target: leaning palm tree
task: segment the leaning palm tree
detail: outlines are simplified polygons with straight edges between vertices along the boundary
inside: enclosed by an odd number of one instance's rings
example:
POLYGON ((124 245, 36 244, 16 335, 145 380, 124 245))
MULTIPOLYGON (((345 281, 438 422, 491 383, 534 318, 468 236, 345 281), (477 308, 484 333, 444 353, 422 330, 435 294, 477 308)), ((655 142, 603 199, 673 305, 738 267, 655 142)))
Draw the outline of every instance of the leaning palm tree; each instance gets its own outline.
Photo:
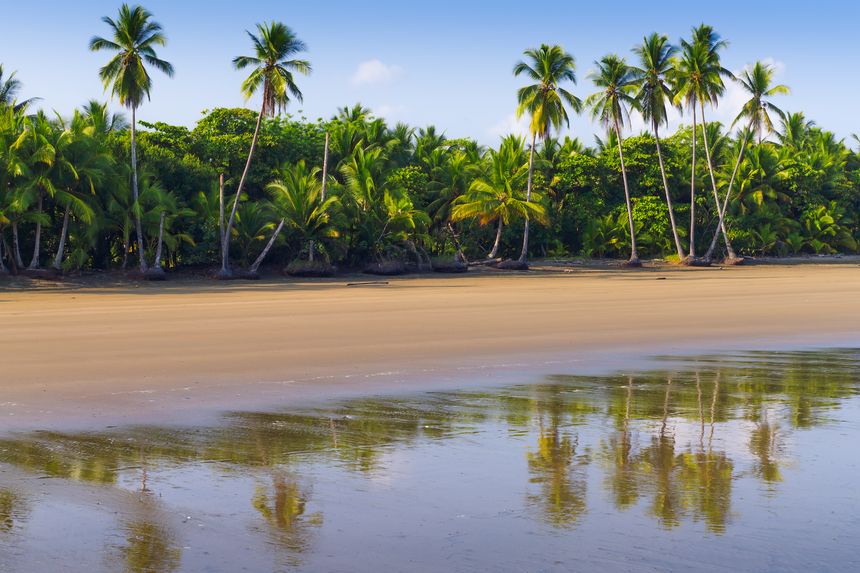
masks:
MULTIPOLYGON (((706 128, 705 107, 706 102, 716 106, 725 89, 723 78, 733 78, 732 74, 721 64, 719 52, 728 45, 710 26, 703 24, 693 29, 691 41, 681 40, 682 55, 676 74, 676 103, 685 102, 693 113, 693 155, 691 173, 691 211, 690 246, 689 255, 691 260, 695 258, 695 148, 697 136, 696 123, 696 105, 702 114, 703 139, 709 176, 716 206, 719 212, 720 205, 706 128)), ((723 235, 730 258, 735 257, 725 227, 721 226, 715 231, 723 235)))
POLYGON ((229 241, 240 199, 249 170, 259 135, 263 117, 271 117, 285 108, 288 104, 291 96, 301 102, 303 98, 302 93, 295 82, 294 71, 306 75, 310 73, 311 67, 308 61, 292 58, 297 54, 306 50, 306 46, 289 27, 276 21, 257 25, 257 35, 247 31, 254 48, 254 56, 239 56, 233 59, 233 66, 239 70, 252 68, 250 75, 246 78, 241 87, 244 97, 249 99, 261 91, 262 102, 246 163, 237 188, 230 216, 227 220, 222 238, 222 256, 220 277, 228 277, 232 275, 229 264, 229 241))
POLYGON ((646 122, 650 122, 654 134, 658 159, 673 236, 679 260, 684 260, 685 256, 680 240, 674 214, 660 142, 659 125, 668 124, 667 103, 673 104, 674 94, 667 80, 674 70, 673 58, 677 49, 670 44, 667 37, 653 32, 650 36, 644 38, 642 44, 634 48, 634 52, 639 58, 641 67, 634 69, 638 76, 638 84, 639 90, 636 96, 636 103, 646 122))
POLYGON ((590 76, 594 84, 601 90, 586 98, 586 106, 590 108, 593 117, 610 130, 615 131, 622 175, 631 241, 631 254, 626 266, 637 267, 642 265, 638 255, 630 195, 622 147, 622 135, 621 130, 626 118, 629 119, 629 109, 636 107, 637 103, 634 94, 636 87, 636 74, 633 68, 629 67, 624 60, 616 55, 608 55, 596 62, 597 68, 590 76))
MULTIPOLYGON (((105 16, 101 20, 111 28, 113 40, 97 37, 92 38, 89 45, 92 51, 109 50, 117 54, 98 72, 106 89, 110 88, 113 95, 117 97, 120 103, 131 110, 131 157, 133 202, 138 205, 138 183, 136 133, 136 111, 145 98, 149 101, 152 81, 146 68, 147 64, 171 77, 175 71, 170 63, 158 57, 154 47, 166 45, 166 37, 163 33, 161 25, 152 20, 152 14, 142 7, 123 4, 116 20, 105 16)), ((135 208, 135 223, 141 273, 147 270, 139 208, 135 208)))
MULTIPOLYGON (((745 71, 742 77, 738 80, 743 89, 751 96, 733 122, 732 127, 742 120, 747 118, 748 124, 742 135, 742 142, 722 205, 719 209, 719 222, 721 229, 724 225, 724 219, 737 173, 742 161, 746 145, 751 134, 756 134, 760 145, 763 140, 763 134, 770 134, 775 131, 773 121, 770 114, 771 111, 784 120, 785 116, 782 110, 766 99, 776 95, 784 95, 789 93, 789 88, 783 84, 772 85, 773 81, 774 70, 772 66, 759 61, 754 64, 752 68, 745 71)), ((713 255, 717 242, 718 234, 715 234, 705 256, 706 261, 713 255)))
POLYGON ((308 260, 313 263, 315 256, 316 244, 324 239, 337 237, 338 233, 331 221, 331 216, 338 199, 335 195, 322 199, 322 184, 320 180, 320 170, 316 168, 308 168, 302 159, 294 166, 285 166, 280 180, 271 183, 266 187, 272 197, 272 210, 282 217, 267 245, 250 268, 251 273, 256 272, 275 242, 278 236, 285 225, 296 233, 308 246, 308 260))
MULTIPOLYGON (((531 142, 526 197, 526 202, 531 201, 533 186, 533 175, 536 138, 547 139, 552 128, 558 129, 563 125, 569 125, 569 119, 565 105, 569 106, 575 111, 580 111, 582 104, 578 98, 559 85, 564 82, 576 83, 575 68, 575 59, 560 46, 543 44, 537 49, 528 49, 524 53, 528 61, 521 61, 516 64, 513 71, 515 77, 524 74, 536 83, 520 88, 517 95, 518 99, 517 118, 528 112, 530 119, 531 142)), ((529 236, 529 221, 526 217, 524 228, 523 245, 519 262, 525 264, 528 256, 529 236)))

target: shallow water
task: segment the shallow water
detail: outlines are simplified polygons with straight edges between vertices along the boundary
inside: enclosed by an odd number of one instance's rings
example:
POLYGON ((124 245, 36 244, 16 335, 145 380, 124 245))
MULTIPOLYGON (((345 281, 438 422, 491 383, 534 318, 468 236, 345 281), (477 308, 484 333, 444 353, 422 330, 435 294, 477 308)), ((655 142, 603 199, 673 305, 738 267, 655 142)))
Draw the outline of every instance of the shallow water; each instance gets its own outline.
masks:
POLYGON ((214 427, 131 427, 84 433, 38 432, 0 437, 0 571, 118 571, 141 572, 206 571, 846 571, 860 568, 860 349, 660 359, 653 370, 598 377, 552 376, 490 391, 441 392, 352 400, 303 410, 229 413, 214 427))

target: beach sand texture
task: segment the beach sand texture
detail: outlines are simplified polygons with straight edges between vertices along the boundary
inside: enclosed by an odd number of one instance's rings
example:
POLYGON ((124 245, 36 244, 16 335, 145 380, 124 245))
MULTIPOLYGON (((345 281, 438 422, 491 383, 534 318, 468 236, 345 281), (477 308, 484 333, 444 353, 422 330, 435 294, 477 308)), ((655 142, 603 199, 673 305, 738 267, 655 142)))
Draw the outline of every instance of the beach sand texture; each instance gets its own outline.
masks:
MULTIPOLYGON (((231 395, 253 383, 342 377, 391 370, 404 371, 496 363, 516 358, 598 352, 620 364, 631 348, 664 353, 684 346, 705 349, 731 345, 753 349, 764 340, 787 340, 801 345, 819 340, 854 339, 860 330, 860 269, 857 264, 829 265, 806 264, 699 269, 598 270, 521 274, 481 273, 456 277, 426 276, 391 279, 388 283, 347 286, 349 279, 313 282, 224 283, 174 280, 169 283, 32 290, 0 289, 0 356, 3 404, 26 405, 29 411, 92 413, 169 409, 177 388, 193 387, 198 397, 210 396, 217 406, 229 409, 231 395)), ((347 383, 362 385, 360 375, 347 383)))

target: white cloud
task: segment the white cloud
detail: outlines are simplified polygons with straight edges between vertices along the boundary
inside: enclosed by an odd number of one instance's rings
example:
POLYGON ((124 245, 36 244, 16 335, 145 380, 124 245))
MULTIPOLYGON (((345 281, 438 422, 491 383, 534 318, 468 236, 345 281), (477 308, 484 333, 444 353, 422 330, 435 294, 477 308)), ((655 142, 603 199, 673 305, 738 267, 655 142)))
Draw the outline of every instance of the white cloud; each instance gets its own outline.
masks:
POLYGON ((511 114, 488 129, 487 133, 494 136, 503 137, 512 134, 523 136, 529 136, 529 121, 526 114, 519 118, 516 117, 516 114, 511 114))
POLYGON ((402 73, 402 68, 396 65, 388 65, 377 59, 372 59, 360 63, 357 68, 352 77, 353 86, 384 83, 391 81, 402 73))
POLYGON ((407 109, 404 105, 384 104, 376 106, 371 106, 374 116, 382 118, 390 122, 396 121, 403 118, 407 109))

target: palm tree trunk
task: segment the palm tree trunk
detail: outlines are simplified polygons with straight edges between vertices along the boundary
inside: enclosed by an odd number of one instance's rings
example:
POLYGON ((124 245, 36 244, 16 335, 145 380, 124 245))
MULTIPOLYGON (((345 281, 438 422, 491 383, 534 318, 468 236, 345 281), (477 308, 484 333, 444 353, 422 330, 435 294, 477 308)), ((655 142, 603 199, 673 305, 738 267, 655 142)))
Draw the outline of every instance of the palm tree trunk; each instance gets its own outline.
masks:
POLYGON ((617 143, 620 161, 628 218, 630 230, 631 242, 631 255, 627 265, 636 266, 641 265, 639 258, 635 234, 634 223, 632 213, 632 207, 625 165, 623 156, 622 143, 622 137, 619 123, 617 118, 614 123, 617 139, 617 143))
POLYGON ((692 107, 693 117, 692 150, 691 169, 691 184, 690 207, 690 225, 689 248, 689 259, 695 259, 695 190, 696 168, 696 154, 697 132, 697 124, 696 107, 694 103, 692 107))
MULTIPOLYGON (((730 243, 726 230, 723 217, 720 214, 720 202, 714 175, 713 165, 710 154, 707 133, 707 124, 705 119, 704 102, 702 100, 701 106, 703 133, 703 139, 706 155, 707 164, 713 191, 716 209, 718 210, 719 224, 715 234, 719 234, 721 232, 724 238, 729 258, 737 258, 730 243)), ((710 259, 706 253, 705 260, 710 262, 710 259)))
POLYGON ((13 248, 13 254, 15 261, 16 266, 20 269, 24 269, 24 264, 20 252, 20 245, 19 240, 18 225, 16 221, 13 221, 12 224, 13 248))
MULTIPOLYGON (((281 219, 280 223, 275 230, 266 246, 254 262, 249 269, 250 273, 255 274, 273 246, 285 223, 285 219, 281 219)), ((313 260, 312 255, 311 256, 311 260, 313 260)))
POLYGON ((160 217, 159 232, 157 245, 153 268, 157 270, 162 270, 162 263, 161 263, 163 243, 164 226, 165 222, 166 212, 162 210, 160 217))
MULTIPOLYGON (((733 187, 745 150, 749 138, 747 133, 745 133, 741 148, 733 170, 727 191, 721 208, 719 208, 719 220, 720 228, 723 228, 730 197, 733 187)), ((705 258, 710 258, 715 250, 719 236, 716 232, 713 237, 705 258)))
POLYGON ((685 257, 679 236, 675 219, 663 158, 661 148, 657 122, 655 119, 652 123, 655 137, 658 160, 662 178, 670 221, 677 252, 679 260, 683 260, 685 257))
MULTIPOLYGON (((36 227, 34 249, 32 258, 28 268, 30 270, 34 270, 39 269, 40 265, 39 259, 40 253, 41 233, 42 227, 41 222, 37 222, 36 227)), ((37 215, 41 215, 43 208, 43 195, 40 190, 37 207, 37 215)))
POLYGON ((130 244, 129 235, 127 228, 124 228, 123 233, 123 256, 121 269, 126 270, 128 263, 128 257, 130 248, 130 244))
MULTIPOLYGON (((533 176, 534 158, 536 139, 536 133, 532 133, 532 138, 529 156, 529 164, 527 184, 526 203, 530 202, 533 183, 533 176)), ((525 220, 522 251, 518 261, 524 263, 527 261, 529 244, 530 222, 528 215, 527 215, 525 220)))
POLYGON ((326 197, 328 163, 329 155, 330 135, 327 130, 325 136, 324 155, 322 171, 321 194, 321 202, 324 202, 326 197))
POLYGON ((138 185, 137 153, 136 148, 136 107, 132 106, 131 111, 132 115, 131 130, 131 152, 132 174, 132 187, 134 206, 134 215, 140 266, 141 273, 145 272, 147 268, 145 257, 142 226, 140 215, 140 206, 138 203, 139 194, 138 185))
POLYGON ((7 250, 5 240, 5 235, 0 228, 0 273, 7 273, 8 271, 5 264, 5 254, 7 250))
MULTIPOLYGON (((330 136, 328 130, 325 135, 324 155, 322 172, 321 193, 320 199, 321 203, 325 202, 327 179, 328 161, 330 136)), ((311 240, 309 243, 309 261, 314 261, 315 241, 311 240)))
POLYGON ((258 116, 248 156, 235 196, 230 216, 224 230, 222 244, 222 266, 219 275, 223 277, 228 277, 232 275, 229 264, 229 244, 230 234, 234 221, 242 191, 248 174, 260 131, 265 106, 262 106, 258 116))
POLYGON ((503 222, 501 218, 499 219, 496 236, 494 244, 491 251, 488 255, 488 259, 493 259, 497 256, 500 245, 501 238, 503 229, 503 222))
POLYGON ((57 253, 52 267, 57 270, 61 270, 67 234, 70 215, 70 209, 68 206, 65 211, 63 222, 57 253))
POLYGON ((224 216, 225 212, 224 203, 224 175, 222 172, 219 176, 219 230, 220 234, 219 235, 221 248, 223 254, 224 244, 224 227, 225 223, 224 216))

